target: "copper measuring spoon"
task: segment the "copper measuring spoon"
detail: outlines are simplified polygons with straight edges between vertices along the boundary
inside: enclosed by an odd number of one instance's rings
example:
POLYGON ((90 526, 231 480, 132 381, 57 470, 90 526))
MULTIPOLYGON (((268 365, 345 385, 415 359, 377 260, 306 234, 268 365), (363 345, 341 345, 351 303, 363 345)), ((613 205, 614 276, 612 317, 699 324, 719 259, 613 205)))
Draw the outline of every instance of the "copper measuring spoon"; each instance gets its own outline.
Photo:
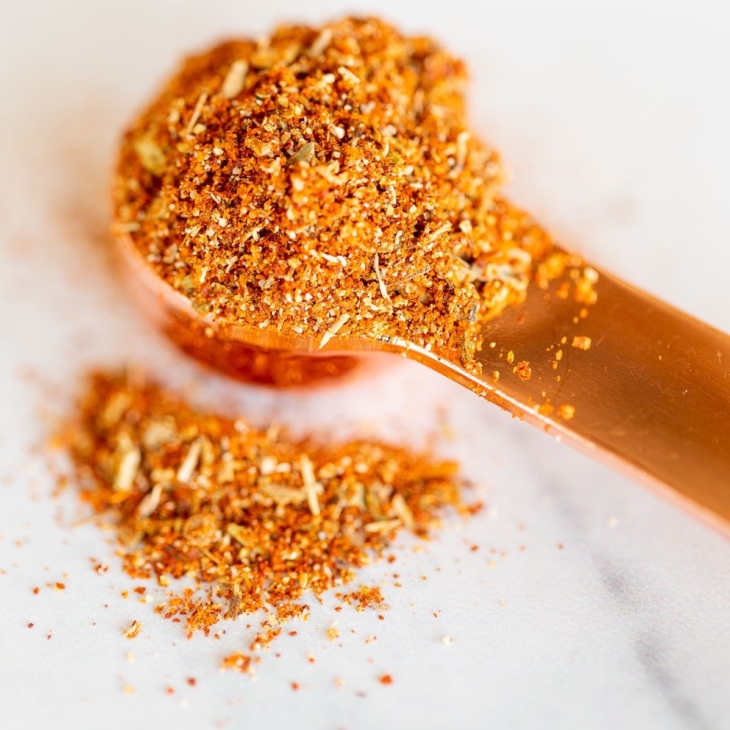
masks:
POLYGON ((463 369, 457 353, 449 359, 397 338, 368 339, 333 336, 322 349, 314 338, 278 335, 274 330, 218 324, 200 317, 187 300, 154 272, 127 234, 117 238, 133 287, 166 334, 185 351, 220 371, 245 380, 275 385, 305 384, 351 372, 368 352, 397 353, 426 365, 561 440, 604 461, 638 481, 656 489, 730 535, 730 337, 603 271, 598 271, 597 300, 584 320, 578 316, 582 305, 531 285, 525 302, 484 325, 485 347, 476 355, 483 368, 480 376, 463 369), (507 351, 530 364, 531 377, 523 380, 514 373, 507 351), (591 338, 591 347, 586 351, 571 346, 574 336, 591 338), (557 350, 562 349, 562 359, 556 360, 557 350))

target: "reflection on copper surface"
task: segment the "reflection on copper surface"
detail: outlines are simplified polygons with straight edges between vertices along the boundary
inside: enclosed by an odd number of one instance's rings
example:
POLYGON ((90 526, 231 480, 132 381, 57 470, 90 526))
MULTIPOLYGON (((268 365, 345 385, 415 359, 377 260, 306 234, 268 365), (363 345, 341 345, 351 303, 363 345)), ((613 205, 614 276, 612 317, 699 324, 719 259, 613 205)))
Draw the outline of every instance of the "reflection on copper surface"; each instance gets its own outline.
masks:
POLYGON ((351 374, 361 363, 361 358, 349 355, 318 356, 256 346, 241 341, 225 339, 210 332, 198 322, 179 312, 169 316, 162 328, 166 335, 185 352, 214 369, 236 379, 257 384, 284 388, 306 386, 327 382, 351 374))

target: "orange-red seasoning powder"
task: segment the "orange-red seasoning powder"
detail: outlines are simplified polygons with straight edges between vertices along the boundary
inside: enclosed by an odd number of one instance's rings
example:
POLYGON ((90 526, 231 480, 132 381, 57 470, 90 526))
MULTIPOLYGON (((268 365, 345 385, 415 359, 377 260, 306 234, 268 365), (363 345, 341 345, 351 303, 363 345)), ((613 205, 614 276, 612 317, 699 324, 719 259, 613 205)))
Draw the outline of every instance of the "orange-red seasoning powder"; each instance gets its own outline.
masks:
MULTIPOLYGON (((174 621, 185 620, 188 634, 200 630, 206 633, 221 620, 264 609, 269 611, 250 647, 252 652, 267 646, 281 634, 283 621, 308 618, 308 607, 301 599, 351 582, 373 554, 383 553, 404 527, 423 537, 439 524, 441 512, 448 506, 466 514, 474 509, 461 504, 457 465, 371 439, 337 443, 315 438, 295 439, 279 428, 259 429, 242 419, 232 419, 201 412, 139 375, 100 373, 91 374, 76 413, 65 434, 83 499, 99 515, 112 516, 125 571, 137 580, 156 577, 161 585, 184 575, 197 581, 199 587, 176 591, 171 583, 165 601, 154 608, 156 613, 174 621)), ((342 603, 355 603, 358 609, 383 608, 381 589, 362 586, 351 594, 338 594, 342 603)), ((250 664, 241 653, 226 660, 223 667, 248 671, 250 664)), ((132 639, 142 626, 136 620, 126 633, 132 639)))
POLYGON ((232 40, 186 59, 125 134, 120 153, 114 191, 115 234, 133 242, 156 273, 190 301, 196 311, 221 323, 243 324, 314 339, 322 345, 335 335, 388 339, 399 337, 425 348, 456 355, 465 367, 476 370, 482 322, 523 298, 535 264, 553 249, 550 237, 527 214, 507 201, 499 190, 504 178, 497 153, 473 132, 466 117, 466 64, 428 37, 408 37, 378 18, 347 18, 319 27, 285 25, 261 40, 232 40))

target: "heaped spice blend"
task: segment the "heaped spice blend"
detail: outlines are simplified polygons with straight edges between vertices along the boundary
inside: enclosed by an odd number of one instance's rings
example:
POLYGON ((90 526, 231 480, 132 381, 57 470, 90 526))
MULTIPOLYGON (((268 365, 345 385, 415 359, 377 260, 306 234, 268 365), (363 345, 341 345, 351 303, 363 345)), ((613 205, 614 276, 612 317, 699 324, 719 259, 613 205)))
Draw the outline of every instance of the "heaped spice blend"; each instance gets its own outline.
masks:
POLYGON ((245 324, 315 339, 321 345, 334 335, 403 339, 446 355, 457 353, 465 367, 475 369, 481 322, 523 298, 535 261, 551 248, 549 237, 531 218, 500 195, 501 170, 497 154, 471 131, 465 113, 465 65, 427 37, 406 37, 379 19, 347 19, 317 28, 284 25, 264 40, 233 40, 187 60, 124 137, 115 184, 115 232, 130 237, 157 273, 190 301, 197 312, 221 323, 245 324))
MULTIPOLYGON (((400 447, 364 440, 335 444, 308 439, 294 440, 276 426, 263 431, 246 422, 198 412, 152 383, 127 375, 98 373, 90 377, 88 388, 65 435, 85 501, 99 514, 110 520, 117 534, 125 570, 134 578, 156 578, 161 586, 171 586, 170 579, 188 577, 205 590, 169 590, 166 601, 154 610, 168 618, 185 618, 188 633, 209 630, 217 621, 264 609, 269 613, 259 634, 248 649, 255 650, 278 636, 286 619, 307 616, 306 592, 317 594, 355 580, 357 568, 368 564, 373 555, 383 551, 403 527, 421 536, 438 523, 439 511, 448 506, 467 514, 477 508, 461 505, 456 463, 436 461, 400 447)), ((340 601, 364 608, 383 604, 380 589, 364 586, 339 596, 340 601)))

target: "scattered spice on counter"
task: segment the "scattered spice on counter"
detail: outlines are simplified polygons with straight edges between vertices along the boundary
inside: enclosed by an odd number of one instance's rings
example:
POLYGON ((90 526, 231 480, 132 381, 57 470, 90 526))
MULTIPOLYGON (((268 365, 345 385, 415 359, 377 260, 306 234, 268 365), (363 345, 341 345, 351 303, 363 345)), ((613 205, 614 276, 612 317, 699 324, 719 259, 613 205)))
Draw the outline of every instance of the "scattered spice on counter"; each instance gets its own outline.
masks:
MULTIPOLYGON (((125 571, 135 579, 154 579, 167 588, 166 597, 153 611, 172 621, 184 620, 188 637, 198 630, 207 634, 215 624, 264 609, 265 617, 248 650, 253 653, 267 646, 281 634, 283 622, 310 616, 305 598, 354 581, 357 569, 368 564, 373 556, 384 552, 402 528, 424 537, 439 524, 439 516, 446 507, 465 515, 476 512, 480 505, 462 505, 456 463, 438 461, 408 449, 367 439, 337 444, 313 438, 294 439, 276 425, 264 430, 245 421, 202 413, 138 374, 97 372, 89 376, 87 388, 63 437, 70 451, 83 500, 103 519, 112 521, 125 571), (170 580, 184 577, 195 580, 197 587, 175 588, 170 580)), ((336 594, 337 600, 361 610, 387 608, 379 587, 362 586, 353 592, 336 594)), ((222 668, 250 672, 250 656, 239 653, 225 658, 222 668)), ((130 639, 138 635, 143 626, 135 620, 124 634, 130 639)), ((331 627, 327 637, 335 639, 340 633, 331 627)))
MULTIPOLYGON (((351 605, 355 605, 357 611, 361 612, 368 608, 380 607, 385 604, 380 588, 376 587, 363 586, 358 590, 347 594, 337 593, 336 596, 344 604, 351 605)), ((388 529, 393 529, 390 525, 388 529)))
MULTIPOLYGON (((381 20, 348 18, 319 27, 285 25, 259 41, 233 40, 186 59, 123 138, 114 188, 115 234, 130 239, 157 274, 190 301, 197 313, 222 324, 245 325, 313 339, 322 346, 335 336, 405 340, 444 355, 455 355, 465 367, 477 372, 482 323, 523 298, 534 269, 540 286, 569 265, 543 229, 499 192, 504 177, 498 155, 471 130, 466 116, 466 65, 427 37, 406 37, 381 20)), ((116 476, 123 488, 136 467, 132 451, 116 476)), ((590 298, 590 284, 581 273, 574 286, 590 298)))

